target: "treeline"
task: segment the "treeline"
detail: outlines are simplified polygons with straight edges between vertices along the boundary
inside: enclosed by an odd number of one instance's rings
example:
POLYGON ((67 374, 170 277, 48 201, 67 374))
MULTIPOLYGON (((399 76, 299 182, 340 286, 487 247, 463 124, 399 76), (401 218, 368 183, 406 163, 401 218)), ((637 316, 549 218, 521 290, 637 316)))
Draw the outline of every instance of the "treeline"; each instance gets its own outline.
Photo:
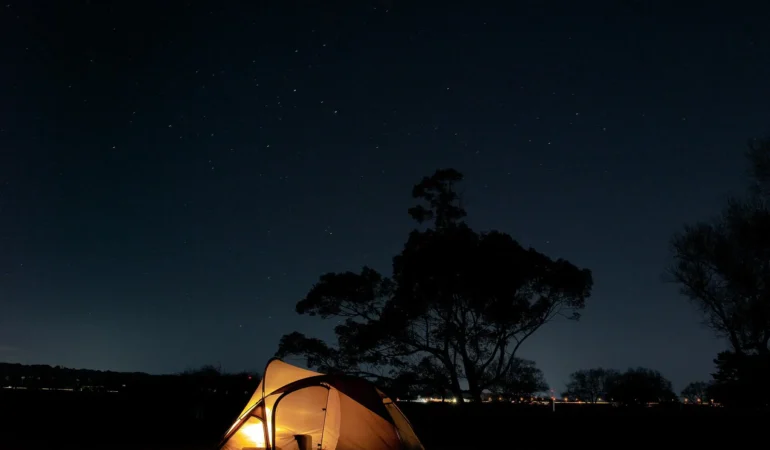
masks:
MULTIPOLYGON (((532 361, 519 360, 516 353, 536 331, 560 319, 578 320, 591 294, 594 281, 591 271, 524 246, 503 231, 475 231, 464 221, 467 215, 458 187, 464 176, 454 169, 440 169, 413 186, 412 196, 418 203, 406 211, 419 224, 409 234, 402 250, 394 256, 390 276, 365 266, 358 272, 325 273, 296 305, 296 313, 333 320, 336 342, 328 342, 296 332, 283 335, 276 355, 280 357, 299 356, 311 367, 324 372, 342 372, 368 378, 396 395, 448 395, 480 401, 487 392, 510 397, 533 392, 548 386, 532 361)), ((746 194, 732 199, 720 216, 686 227, 671 240, 672 262, 666 273, 703 314, 706 323, 730 344, 730 350, 717 356, 715 373, 705 396, 730 406, 760 407, 769 405, 770 348, 770 140, 753 140, 749 144, 750 186, 746 194)), ((639 368, 623 372, 605 371, 601 393, 624 403, 658 402, 677 397, 668 381, 654 370, 639 368)), ((598 396, 594 387, 587 390, 580 378, 589 375, 576 371, 567 395, 591 398, 598 396)))
POLYGON ((631 368, 623 372, 612 369, 597 368, 575 371, 571 375, 562 396, 571 400, 593 403, 605 402, 629 406, 668 403, 675 403, 679 401, 678 395, 672 390, 672 383, 656 370, 640 367, 638 368, 631 368))
POLYGON ((714 401, 727 406, 746 408, 765 408, 770 407, 770 355, 762 354, 755 354, 731 351, 727 351, 719 354, 714 361, 717 369, 709 381, 692 382, 681 393, 682 397, 688 401, 700 403, 714 401))
POLYGON ((40 390, 44 389, 92 392, 149 393, 182 394, 220 394, 253 392, 260 380, 259 374, 250 372, 227 373, 212 365, 187 370, 178 374, 164 375, 154 375, 138 372, 121 372, 84 369, 73 369, 59 366, 41 365, 26 365, 15 363, 0 363, 0 383, 2 387, 31 390, 40 390))
POLYGON ((148 383, 153 376, 145 373, 137 372, 133 373, 82 369, 73 369, 59 366, 41 365, 28 365, 9 363, 0 363, 0 381, 4 387, 13 387, 31 389, 62 389, 85 390, 118 390, 124 386, 148 383))

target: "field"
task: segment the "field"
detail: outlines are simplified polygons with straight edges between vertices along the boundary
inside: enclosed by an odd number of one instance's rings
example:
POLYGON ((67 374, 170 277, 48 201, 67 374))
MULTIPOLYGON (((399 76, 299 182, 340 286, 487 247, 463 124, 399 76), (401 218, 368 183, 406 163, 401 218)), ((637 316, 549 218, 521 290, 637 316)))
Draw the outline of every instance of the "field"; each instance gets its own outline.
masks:
MULTIPOLYGON (((594 448, 616 448, 623 445, 696 445, 708 448, 732 447, 743 443, 758 442, 759 437, 746 434, 736 437, 737 430, 761 428, 751 425, 767 419, 746 414, 729 414, 723 409, 702 407, 628 410, 606 406, 558 405, 555 413, 545 406, 525 407, 503 404, 486 404, 464 409, 452 404, 402 404, 399 405, 412 422, 426 449, 553 448, 571 445, 589 445, 594 448)), ((7 391, 0 391, 0 450, 89 449, 140 450, 215 449, 221 435, 242 406, 243 400, 239 398, 210 400, 203 406, 187 399, 153 395, 96 394, 43 391, 7 391)))

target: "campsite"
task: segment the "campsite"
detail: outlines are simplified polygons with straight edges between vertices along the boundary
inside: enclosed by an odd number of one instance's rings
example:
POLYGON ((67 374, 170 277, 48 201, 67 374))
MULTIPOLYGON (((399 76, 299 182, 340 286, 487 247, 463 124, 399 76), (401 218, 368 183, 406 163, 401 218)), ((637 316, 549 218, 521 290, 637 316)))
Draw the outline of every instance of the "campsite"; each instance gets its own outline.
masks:
MULTIPOLYGON (((259 411, 262 397, 262 383, 253 393, 245 391, 210 396, 202 403, 188 393, 159 385, 153 389, 131 392, 96 392, 26 389, 0 390, 0 448, 11 450, 61 448, 135 450, 213 450, 219 448, 227 434, 235 437, 239 432, 233 424, 234 418, 250 416, 244 412, 259 411)), ((708 442, 710 420, 733 413, 723 408, 684 406, 628 409, 599 405, 581 405, 559 404, 555 410, 546 405, 518 405, 507 403, 490 403, 460 406, 455 403, 417 403, 399 402, 398 407, 407 417, 425 449, 465 448, 535 448, 570 445, 587 440, 595 447, 606 448, 617 447, 619 438, 625 443, 633 435, 633 442, 659 445, 682 431, 674 416, 701 416, 700 422, 689 422, 687 442, 708 442)), ((338 380, 281 363, 284 370, 271 383, 269 367, 266 373, 266 392, 274 391, 284 395, 293 414, 283 417, 276 408, 276 418, 293 423, 294 427, 329 429, 333 419, 308 415, 306 411, 325 403, 331 415, 335 413, 325 394, 339 388, 336 403, 344 407, 337 410, 337 448, 391 448, 377 446, 388 433, 376 427, 384 422, 372 412, 371 395, 377 390, 361 380, 349 379, 338 380), (305 391, 290 402, 292 393, 305 391)), ((243 442, 228 446, 225 438, 223 449, 257 448, 243 442)), ((400 421, 394 420, 400 432, 409 432, 400 421)), ((293 443, 284 442, 283 449, 297 449, 293 443)), ((282 395, 267 395, 274 401, 282 395)))
POLYGON ((770 1, 726 2, 528 0, 524 1, 118 1, 5 2, 0 9, 3 49, 0 100, 0 450, 563 450, 578 446, 602 449, 689 447, 724 450, 761 445, 770 411, 770 113, 770 1))
MULTIPOLYGON (((101 449, 122 450, 215 450, 222 436, 242 405, 235 403, 213 405, 212 412, 202 420, 197 420, 190 404, 179 398, 156 396, 137 396, 67 392, 15 392, 0 392, 0 448, 7 450, 40 450, 56 448, 91 450, 101 449)), ((595 410, 590 407, 564 408, 554 413, 548 407, 518 408, 514 405, 483 405, 483 415, 477 410, 465 415, 453 404, 400 404, 426 449, 512 448, 501 443, 513 441, 516 448, 558 448, 589 440, 593 448, 616 448, 619 443, 666 442, 679 436, 686 442, 709 442, 711 417, 724 414, 709 408, 690 410, 684 414, 649 411, 624 414, 620 411, 595 410), (688 417, 686 431, 673 415, 703 416, 703 420, 695 422, 688 417)))

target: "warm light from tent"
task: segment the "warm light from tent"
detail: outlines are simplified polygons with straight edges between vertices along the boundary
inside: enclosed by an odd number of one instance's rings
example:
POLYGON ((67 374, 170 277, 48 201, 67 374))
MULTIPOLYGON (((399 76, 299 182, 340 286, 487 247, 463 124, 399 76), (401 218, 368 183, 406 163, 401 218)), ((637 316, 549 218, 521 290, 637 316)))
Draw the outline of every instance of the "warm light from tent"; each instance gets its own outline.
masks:
POLYGON ((272 427, 273 420, 272 419, 272 412, 271 408, 265 406, 267 428, 267 432, 271 440, 274 436, 274 433, 272 427))
MULTIPOLYGON (((268 448, 267 441, 265 434, 265 430, 267 432, 267 436, 273 436, 272 419, 272 413, 271 409, 266 407, 265 410, 267 416, 266 429, 262 421, 254 417, 250 418, 248 423, 244 423, 239 430, 240 435, 241 434, 258 448, 268 448)), ((281 431, 282 427, 276 427, 276 431, 281 431)))
POLYGON ((241 427, 240 432, 248 438, 258 448, 266 448, 266 442, 265 438, 264 429, 262 423, 258 422, 259 423, 251 423, 245 424, 241 427))

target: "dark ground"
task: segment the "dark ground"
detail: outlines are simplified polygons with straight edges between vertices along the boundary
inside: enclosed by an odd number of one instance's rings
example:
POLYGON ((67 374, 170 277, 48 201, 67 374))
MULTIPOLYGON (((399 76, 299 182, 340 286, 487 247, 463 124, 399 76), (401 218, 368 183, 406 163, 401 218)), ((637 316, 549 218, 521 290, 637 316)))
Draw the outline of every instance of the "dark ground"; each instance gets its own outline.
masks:
MULTIPOLYGON (((702 448, 727 448, 747 443, 758 443, 761 436, 739 435, 747 429, 763 430, 757 426, 768 418, 746 413, 739 414, 716 408, 693 407, 687 408, 625 410, 608 406, 558 405, 556 414, 548 406, 520 407, 504 404, 486 404, 464 409, 452 404, 400 404, 400 407, 411 421, 427 450, 454 448, 470 449, 551 448, 582 444, 602 448, 648 445, 663 446, 696 445, 702 448)), ((222 434, 247 400, 239 396, 211 398, 204 403, 197 399, 147 394, 103 394, 43 391, 0 391, 0 450, 95 449, 138 450, 215 449, 222 434)))

